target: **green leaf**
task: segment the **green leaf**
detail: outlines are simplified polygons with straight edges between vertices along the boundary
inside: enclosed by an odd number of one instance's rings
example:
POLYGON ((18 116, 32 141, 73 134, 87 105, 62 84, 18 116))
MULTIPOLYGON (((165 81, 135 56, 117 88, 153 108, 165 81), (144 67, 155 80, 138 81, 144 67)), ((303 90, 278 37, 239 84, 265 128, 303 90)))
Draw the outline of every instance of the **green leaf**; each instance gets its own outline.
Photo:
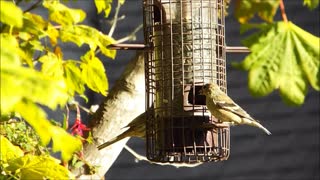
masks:
POLYGON ((108 49, 107 46, 113 43, 115 43, 114 39, 108 36, 101 33, 99 33, 99 35, 97 39, 96 40, 97 43, 102 53, 103 54, 107 57, 112 58, 110 59, 114 59, 116 55, 116 51, 114 50, 108 49))
POLYGON ((38 61, 42 62, 42 66, 41 71, 45 74, 51 77, 58 79, 64 79, 66 86, 67 84, 67 89, 70 96, 74 96, 75 91, 76 92, 80 94, 83 94, 85 89, 84 84, 85 83, 82 79, 81 71, 79 66, 77 64, 81 63, 74 60, 69 60, 63 61, 55 54, 49 52, 47 55, 43 56, 38 61))
POLYGON ((51 136, 53 143, 53 150, 54 152, 58 152, 61 151, 61 155, 63 160, 67 161, 70 160, 73 154, 74 153, 81 150, 82 148, 82 144, 81 140, 72 136, 63 129, 60 127, 55 126, 51 126, 51 136))
POLYGON ((320 77, 319 38, 301 29, 290 22, 280 22, 270 25, 259 32, 247 38, 244 42, 245 45, 250 48, 251 52, 244 61, 238 64, 234 63, 234 66, 249 71, 249 89, 253 96, 263 96, 267 95, 276 89, 279 89, 281 97, 287 104, 300 105, 304 102, 305 95, 307 91, 307 84, 310 83, 313 88, 319 91, 320 89, 320 77))
POLYGON ((1 33, 0 36, 0 50, 1 66, 5 63, 6 63, 14 65, 19 65, 20 63, 20 58, 18 54, 19 53, 11 53, 19 51, 19 46, 18 42, 14 36, 5 33, 1 33))
POLYGON ((21 28, 21 32, 27 32, 34 35, 34 36, 39 37, 39 39, 45 36, 46 36, 45 30, 46 30, 49 24, 46 20, 45 20, 39 15, 34 14, 27 12, 28 13, 24 13, 23 18, 24 25, 22 29, 21 28))
POLYGON ((81 65, 82 73, 82 77, 83 79, 86 83, 89 88, 104 95, 106 95, 107 89, 108 91, 108 82, 103 64, 102 63, 97 57, 90 55, 93 53, 89 52, 81 58, 83 62, 81 65))
POLYGON ((258 29, 262 30, 263 29, 268 28, 269 24, 270 23, 244 23, 246 24, 241 24, 240 27, 240 34, 242 34, 250 30, 254 29, 258 29))
POLYGON ((0 76, 1 80, 1 84, 5 84, 5 86, 1 86, 1 113, 7 114, 14 111, 14 105, 25 99, 31 100, 33 102, 39 103, 49 107, 54 110, 58 105, 63 105, 67 102, 68 96, 66 86, 63 80, 59 79, 54 79, 44 75, 41 73, 33 69, 20 66, 12 65, 5 63, 1 59, 1 72, 0 76))
POLYGON ((32 45, 32 49, 40 51, 43 51, 44 49, 44 47, 39 40, 32 40, 28 42, 32 45))
POLYGON ((273 22, 273 18, 276 13, 277 10, 280 2, 280 0, 268 0, 270 1, 262 0, 236 0, 235 12, 235 16, 241 24, 242 23, 247 23, 256 14, 262 19, 268 22, 273 22))
POLYGON ((112 5, 111 7, 112 3, 112 0, 94 0, 96 8, 97 8, 97 12, 100 13, 103 11, 105 12, 105 17, 108 17, 111 11, 112 5))
POLYGON ((23 151, 17 146, 13 145, 7 138, 1 135, 0 136, 0 145, 1 150, 0 153, 0 157, 1 163, 7 163, 7 162, 15 159, 24 155, 23 151))
POLYGON ((97 47, 99 47, 104 55, 113 59, 115 58, 116 52, 115 50, 112 50, 105 48, 109 45, 115 42, 116 41, 112 38, 91 27, 83 25, 78 25, 74 26, 67 26, 61 29, 60 32, 60 37, 63 42, 72 42, 76 44, 80 47, 84 44, 88 44, 91 50, 96 50, 97 47))
POLYGON ((33 69, 24 67, 11 62, 1 61, 1 72, 0 76, 1 80, 1 84, 5 84, 5 86, 1 86, 1 114, 8 114, 11 112, 15 112, 20 114, 35 130, 40 137, 43 144, 46 145, 52 140, 54 151, 61 151, 62 154, 62 158, 67 160, 71 157, 72 153, 80 149, 82 144, 80 140, 71 136, 67 132, 60 128, 52 125, 50 123, 46 118, 46 114, 37 106, 33 103, 38 103, 49 107, 54 110, 59 105, 64 105, 69 97, 64 80, 50 77, 33 69))
POLYGON ((307 78, 312 87, 317 90, 320 91, 320 52, 319 54, 320 48, 319 50, 320 44, 320 38, 313 35, 305 31, 299 27, 294 24, 290 23, 290 29, 292 32, 292 36, 295 47, 294 46, 295 57, 297 58, 299 66, 303 69, 304 74, 307 78))
POLYGON ((4 23, 9 25, 18 27, 18 28, 22 27, 23 23, 23 14, 22 10, 13 3, 11 2, 1 0, 0 3, 0 21, 4 23))
POLYGON ((86 43, 87 44, 91 47, 89 48, 96 48, 97 46, 93 39, 96 38, 92 35, 97 35, 93 32, 95 31, 94 28, 83 25, 80 25, 76 26, 67 26, 60 29, 60 38, 62 41, 63 42, 72 42, 79 46, 80 47, 84 44, 86 43))
MULTIPOLYGON (((59 35, 59 33, 57 29, 51 24, 47 21, 42 18, 42 16, 34 14, 27 12, 28 13, 24 13, 24 25, 20 32, 19 33, 19 38, 21 33, 24 34, 22 33, 32 34, 33 39, 35 40, 39 40, 44 37, 48 36, 50 38, 50 42, 51 42, 53 46, 57 44, 57 39, 59 35)), ((25 39, 25 37, 23 40, 27 41, 31 38, 25 39)))
POLYGON ((43 6, 47 8, 49 11, 49 18, 50 20, 62 25, 68 25, 75 24, 81 22, 85 19, 86 15, 86 14, 83 10, 79 9, 72 9, 62 4, 58 1, 44 1, 43 4, 43 6))
POLYGON ((83 81, 80 68, 77 64, 77 63, 71 60, 67 61, 66 61, 63 66, 64 67, 65 79, 69 90, 69 92, 70 90, 73 95, 75 90, 78 94, 83 94, 85 89, 84 85, 84 81, 83 81))
POLYGON ((48 52, 47 55, 42 56, 39 60, 42 63, 41 68, 41 72, 46 75, 51 77, 56 78, 58 79, 63 77, 64 72, 63 71, 63 63, 61 59, 57 57, 54 53, 48 52))
POLYGON ((14 172, 19 172, 21 180, 22 179, 70 179, 70 178, 74 179, 74 178, 70 172, 64 167, 60 165, 59 164, 59 160, 57 160, 51 157, 46 155, 36 156, 29 154, 26 155, 13 161, 9 164, 8 170, 14 172))
POLYGON ((311 10, 316 9, 314 8, 318 7, 319 3, 319 0, 304 0, 303 3, 304 6, 306 6, 311 10))
POLYGON ((72 136, 60 127, 52 125, 46 118, 46 114, 43 110, 33 103, 29 101, 22 101, 15 105, 15 110, 33 127, 39 136, 43 145, 48 145, 51 140, 52 142, 52 148, 54 152, 62 151, 61 152, 62 159, 68 161, 72 156, 74 152, 79 151, 82 147, 82 142, 78 139, 72 136))
POLYGON ((53 46, 57 45, 58 42, 59 32, 53 25, 49 24, 47 28, 46 34, 47 32, 47 34, 50 39, 50 41, 52 45, 53 46))

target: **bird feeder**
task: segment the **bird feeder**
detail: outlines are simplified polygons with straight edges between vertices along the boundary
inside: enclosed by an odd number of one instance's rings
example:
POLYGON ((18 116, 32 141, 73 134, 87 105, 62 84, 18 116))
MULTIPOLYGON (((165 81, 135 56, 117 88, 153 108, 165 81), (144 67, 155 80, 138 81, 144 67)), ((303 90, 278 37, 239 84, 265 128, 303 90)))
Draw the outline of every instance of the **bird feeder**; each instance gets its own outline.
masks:
POLYGON ((230 131, 229 126, 223 125, 209 113, 205 105, 205 97, 199 94, 200 89, 207 83, 216 82, 226 93, 226 56, 225 35, 224 0, 143 0, 144 22, 144 33, 145 45, 150 48, 145 53, 146 103, 147 115, 146 132, 147 158, 152 161, 161 162, 184 163, 194 163, 210 161, 220 161, 228 159, 230 152, 230 131))

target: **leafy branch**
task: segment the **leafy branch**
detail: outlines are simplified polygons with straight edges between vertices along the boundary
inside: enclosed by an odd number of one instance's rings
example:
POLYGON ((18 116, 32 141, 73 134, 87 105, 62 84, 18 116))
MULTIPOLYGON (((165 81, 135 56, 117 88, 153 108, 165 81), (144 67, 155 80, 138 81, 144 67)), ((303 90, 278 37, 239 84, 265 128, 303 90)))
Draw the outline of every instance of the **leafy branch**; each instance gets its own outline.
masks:
MULTIPOLYGON (((48 119, 43 107, 53 110, 62 107, 67 107, 66 103, 76 95, 82 96, 86 87, 107 96, 108 82, 102 62, 96 57, 94 52, 99 48, 106 57, 113 59, 116 55, 115 51, 105 48, 114 42, 113 38, 89 26, 80 23, 86 18, 85 12, 79 9, 73 9, 68 7, 56 0, 34 1, 26 10, 22 11, 14 2, 0 1, 1 5, 0 13, 1 17, 1 45, 0 49, 1 55, 1 120, 6 122, 12 119, 11 114, 19 116, 30 125, 39 137, 42 146, 46 146, 51 143, 50 152, 61 152, 62 162, 54 160, 47 155, 42 154, 30 156, 23 153, 18 156, 11 156, 1 163, 7 165, 0 167, 3 175, 21 178, 40 178, 63 179, 70 178, 70 172, 64 167, 59 165, 59 163, 65 164, 77 152, 81 151, 83 138, 70 135, 66 130, 52 123, 48 119), (65 59, 60 45, 65 42, 72 42, 79 46, 87 45, 89 49, 79 60, 65 59), (41 5, 46 9, 49 15, 47 19, 30 11, 41 5), (42 171, 39 167, 47 167, 42 171), (41 69, 35 68, 35 64, 41 69), (34 167, 28 163, 33 163, 34 167)), ((1 144, 7 141, 6 146, 1 146, 1 156, 7 156, 15 149, 19 149, 6 140, 7 136, 1 136, 1 144)), ((84 128, 80 121, 75 124, 73 129, 78 131, 84 128)), ((105 6, 103 10, 110 11, 111 6, 105 6)))
MULTIPOLYGON (((269 1, 253 1, 245 0, 241 1, 237 0, 235 12, 236 17, 242 25, 242 32, 255 28, 259 31, 251 35, 244 40, 243 44, 249 48, 251 52, 242 63, 232 63, 236 67, 248 71, 248 76, 249 90, 253 96, 265 96, 278 89, 281 97, 286 104, 293 105, 299 105, 303 104, 308 88, 309 83, 315 90, 320 91, 320 67, 319 38, 303 30, 288 20, 285 11, 285 6, 283 0, 269 1), (267 23, 255 24, 250 24, 249 21, 256 14, 267 23), (279 6, 283 21, 273 22, 273 18, 279 6)), ((309 1, 305 0, 304 3, 310 7, 314 8, 320 3, 315 1, 309 1)))
MULTIPOLYGON (((1 121, 8 122, 13 118, 19 116, 30 125, 39 138, 41 146, 51 152, 60 152, 62 161, 54 160, 46 153, 42 153, 31 156, 24 155, 24 149, 21 145, 22 152, 21 156, 14 156, 6 159, 5 166, 1 166, 2 172, 6 177, 21 178, 27 177, 38 178, 42 177, 56 179, 74 178, 68 170, 68 160, 76 161, 70 165, 85 164, 82 149, 82 142, 92 142, 92 137, 82 138, 82 131, 90 130, 81 122, 80 109, 90 113, 94 112, 93 108, 88 110, 75 102, 71 103, 74 96, 85 97, 83 91, 87 88, 106 96, 108 88, 108 81, 104 67, 96 52, 100 52, 108 58, 113 59, 116 55, 116 51, 106 48, 116 42, 112 37, 82 23, 87 14, 82 10, 69 8, 57 0, 34 1, 26 10, 22 11, 16 4, 6 1, 1 1, 1 26, 1 83, 6 83, 6 86, 1 86, 1 121), (86 45, 90 49, 79 59, 65 59, 61 44, 71 42, 80 47, 86 45), (54 110, 66 107, 66 115, 62 125, 48 119, 43 107, 54 110), (48 12, 47 19, 30 11, 42 5, 48 12), (75 106, 77 115, 75 123, 70 129, 68 123, 72 109, 75 106), (68 129, 72 131, 73 136, 68 133, 68 129), (37 168, 42 167, 48 167, 43 170, 37 168), (13 11, 17 16, 12 16, 13 11)), ((110 14, 112 0, 96 0, 95 4, 99 13, 104 12, 106 17, 110 14)), ((125 1, 119 0, 112 26, 111 35, 116 27, 120 7, 125 1)), ((6 156, 13 150, 20 147, 11 148, 10 139, 9 144, 1 148, 2 155, 6 156)), ((141 26, 127 37, 122 38, 121 41, 135 39, 135 33, 141 28, 141 26)), ((1 136, 1 140, 6 139, 7 135, 1 136)))

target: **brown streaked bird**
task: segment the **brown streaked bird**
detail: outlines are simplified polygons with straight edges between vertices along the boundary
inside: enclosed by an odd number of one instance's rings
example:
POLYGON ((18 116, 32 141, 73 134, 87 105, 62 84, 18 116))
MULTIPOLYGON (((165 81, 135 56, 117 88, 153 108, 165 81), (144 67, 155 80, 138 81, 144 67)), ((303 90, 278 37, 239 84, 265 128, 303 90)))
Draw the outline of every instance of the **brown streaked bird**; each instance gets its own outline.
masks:
POLYGON ((223 92, 217 84, 213 83, 209 84, 207 84, 203 86, 200 92, 200 94, 201 94, 206 96, 206 104, 208 109, 212 115, 223 122, 228 122, 234 125, 237 125, 244 124, 252 126, 257 127, 263 130, 266 134, 271 135, 271 132, 269 131, 264 127, 256 120, 252 118, 249 114, 238 105, 228 96, 223 92))
POLYGON ((119 135, 112 139, 98 146, 97 148, 100 150, 108 146, 112 145, 112 144, 121 140, 128 137, 136 137, 145 138, 145 129, 146 117, 146 113, 142 113, 133 120, 126 126, 123 128, 128 128, 128 129, 119 135))

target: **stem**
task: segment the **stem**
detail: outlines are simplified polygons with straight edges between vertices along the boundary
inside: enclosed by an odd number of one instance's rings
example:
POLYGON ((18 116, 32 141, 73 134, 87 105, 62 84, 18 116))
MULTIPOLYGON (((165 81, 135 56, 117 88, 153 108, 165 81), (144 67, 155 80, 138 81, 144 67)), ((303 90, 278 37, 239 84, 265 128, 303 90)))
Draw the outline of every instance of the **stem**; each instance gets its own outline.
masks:
POLYGON ((111 25, 115 22, 113 21, 117 21, 124 20, 126 16, 124 15, 120 16, 122 17, 118 17, 118 19, 106 20, 106 23, 110 25, 111 25))
POLYGON ((84 111, 89 114, 93 114, 91 111, 83 106, 82 106, 79 104, 77 104, 78 107, 84 111))
POLYGON ((112 37, 113 34, 117 24, 118 20, 116 19, 118 19, 118 15, 120 10, 121 5, 119 0, 118 1, 114 17, 114 20, 111 28, 110 29, 108 36, 112 37))
POLYGON ((76 108, 76 118, 81 121, 82 121, 81 118, 80 110, 79 105, 80 104, 75 104, 76 108))
POLYGON ((135 34, 141 29, 142 29, 143 25, 141 23, 134 31, 127 36, 116 41, 116 43, 122 43, 126 41, 133 40, 137 37, 136 36, 135 34))
POLYGON ((288 22, 288 21, 285 11, 285 6, 283 0, 280 0, 280 4, 279 4, 281 12, 282 17, 284 22, 288 22))
POLYGON ((66 127, 64 128, 68 129, 69 127, 69 122, 68 124, 69 118, 69 113, 70 113, 68 105, 66 105, 66 122, 65 120, 66 126, 65 124, 66 127))
POLYGON ((9 34, 12 35, 13 30, 13 26, 11 25, 10 24, 9 34))

